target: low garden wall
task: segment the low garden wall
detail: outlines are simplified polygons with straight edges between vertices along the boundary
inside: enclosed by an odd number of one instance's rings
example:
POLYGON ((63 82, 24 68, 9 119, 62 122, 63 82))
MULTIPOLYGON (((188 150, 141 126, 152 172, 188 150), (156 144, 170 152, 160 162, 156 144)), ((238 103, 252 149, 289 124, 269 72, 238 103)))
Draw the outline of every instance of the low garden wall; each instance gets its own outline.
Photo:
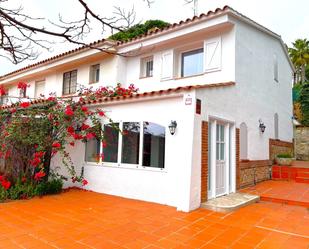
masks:
POLYGON ((294 146, 292 142, 280 141, 282 140, 274 139, 270 139, 269 142, 269 157, 272 162, 274 162, 275 159, 278 154, 289 154, 293 156, 294 152, 294 146))

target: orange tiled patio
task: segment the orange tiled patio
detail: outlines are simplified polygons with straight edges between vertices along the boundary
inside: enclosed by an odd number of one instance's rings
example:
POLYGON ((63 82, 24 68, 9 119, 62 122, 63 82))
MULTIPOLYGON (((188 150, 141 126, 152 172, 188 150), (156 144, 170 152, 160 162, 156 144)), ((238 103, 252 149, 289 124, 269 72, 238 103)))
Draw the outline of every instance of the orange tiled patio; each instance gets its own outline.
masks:
POLYGON ((243 189, 241 192, 246 192, 252 194, 259 195, 261 198, 261 200, 281 203, 285 203, 290 205, 294 205, 303 206, 309 208, 309 183, 300 183, 293 181, 277 181, 268 181, 262 182, 254 186, 243 189))
POLYGON ((114 248, 223 248, 309 248, 309 218, 308 209, 302 207, 263 202, 251 205, 227 214, 200 209, 190 213, 177 212, 174 208, 160 205, 78 190, 71 190, 60 195, 37 198, 26 201, 20 201, 0 204, 0 248, 31 248, 35 249, 54 248, 78 249, 97 248, 107 249, 114 248))

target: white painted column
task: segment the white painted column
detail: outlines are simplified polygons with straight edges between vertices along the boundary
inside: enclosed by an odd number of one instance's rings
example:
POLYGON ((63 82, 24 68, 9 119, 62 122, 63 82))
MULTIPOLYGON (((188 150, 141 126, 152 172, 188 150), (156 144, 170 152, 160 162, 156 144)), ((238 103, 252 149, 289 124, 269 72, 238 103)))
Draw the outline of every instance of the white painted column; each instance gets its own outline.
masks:
POLYGON ((209 197, 214 198, 216 195, 216 138, 217 122, 218 121, 214 120, 211 125, 211 155, 210 166, 211 170, 210 179, 211 185, 210 183, 211 189, 211 196, 209 197))
POLYGON ((225 168, 226 166, 225 175, 225 181, 226 193, 229 194, 230 192, 229 186, 230 186, 229 172, 230 170, 230 124, 228 123, 224 126, 225 144, 225 168))

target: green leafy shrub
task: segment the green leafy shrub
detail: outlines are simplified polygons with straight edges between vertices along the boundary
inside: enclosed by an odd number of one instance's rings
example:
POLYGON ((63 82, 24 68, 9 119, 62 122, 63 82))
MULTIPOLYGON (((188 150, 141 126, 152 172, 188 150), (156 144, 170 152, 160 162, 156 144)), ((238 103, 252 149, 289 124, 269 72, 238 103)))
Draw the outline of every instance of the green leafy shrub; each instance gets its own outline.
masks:
POLYGON ((42 196, 42 195, 57 194, 61 192, 62 190, 63 185, 63 181, 60 179, 53 179, 51 180, 46 182, 42 182, 37 185, 35 189, 35 195, 42 196))
POLYGON ((285 153, 281 153, 283 154, 278 154, 277 157, 280 158, 292 158, 291 154, 285 153))
POLYGON ((301 123, 306 126, 309 126, 309 82, 305 82, 307 83, 304 83, 301 89, 299 98, 301 109, 302 114, 302 118, 301 123))
POLYGON ((32 198, 35 194, 35 187, 33 184, 23 183, 19 181, 9 189, 8 192, 9 199, 14 200, 25 199, 32 198))
POLYGON ((126 41, 141 35, 145 34, 150 30, 154 28, 158 28, 160 29, 168 26, 170 24, 161 20, 149 20, 142 24, 137 24, 128 29, 124 31, 119 32, 109 37, 109 39, 119 41, 126 41))

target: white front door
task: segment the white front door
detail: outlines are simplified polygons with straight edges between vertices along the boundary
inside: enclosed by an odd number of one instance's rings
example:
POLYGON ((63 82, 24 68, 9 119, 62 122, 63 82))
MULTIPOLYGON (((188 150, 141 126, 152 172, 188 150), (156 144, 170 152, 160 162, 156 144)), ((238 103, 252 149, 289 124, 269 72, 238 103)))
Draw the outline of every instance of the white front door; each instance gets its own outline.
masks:
POLYGON ((231 122, 226 122, 219 120, 214 119, 210 120, 209 127, 209 149, 208 186, 208 198, 210 199, 230 193, 235 191, 236 174, 235 147, 235 125, 231 122))
POLYGON ((226 152, 226 145, 225 136, 226 138, 225 132, 225 128, 223 124, 217 124, 216 127, 216 196, 218 196, 226 194, 226 188, 227 184, 226 182, 227 168, 225 150, 226 152))

